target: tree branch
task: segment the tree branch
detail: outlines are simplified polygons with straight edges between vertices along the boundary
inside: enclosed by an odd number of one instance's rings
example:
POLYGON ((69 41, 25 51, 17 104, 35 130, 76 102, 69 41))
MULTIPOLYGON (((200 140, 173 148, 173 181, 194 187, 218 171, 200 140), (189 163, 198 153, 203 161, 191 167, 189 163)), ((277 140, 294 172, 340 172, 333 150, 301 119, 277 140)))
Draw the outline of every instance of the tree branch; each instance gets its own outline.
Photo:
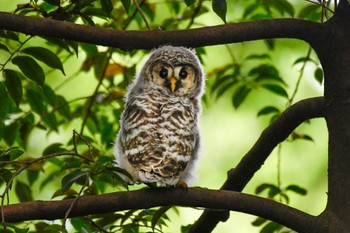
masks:
MULTIPOLYGON (((177 205, 189 207, 200 207, 221 209, 238 211, 259 216, 265 218, 281 223, 299 232, 309 228, 310 230, 306 232, 323 232, 327 224, 318 222, 317 217, 312 216, 293 208, 271 200, 251 195, 228 191, 211 190, 200 188, 179 189, 171 188, 157 188, 126 192, 122 192, 100 195, 84 196, 79 198, 71 210, 69 217, 85 216, 91 214, 98 214, 131 209, 145 209, 158 206, 177 205)), ((64 217, 74 199, 59 201, 36 201, 4 206, 5 221, 10 222, 18 222, 28 220, 37 220, 41 219, 50 220, 65 218, 64 217)))
POLYGON ((282 19, 262 20, 250 22, 238 23, 184 30, 164 31, 124 31, 108 29, 97 27, 78 25, 73 23, 43 18, 28 17, 5 12, 0 12, 0 29, 20 32, 31 35, 60 38, 118 48, 126 50, 139 49, 151 49, 159 46, 163 44, 180 45, 190 47, 196 47, 247 41, 262 39, 283 38, 292 38, 304 40, 311 44, 316 43, 324 32, 323 28, 323 24, 297 19, 282 19))
MULTIPOLYGON (((303 122, 310 119, 324 116, 325 106, 323 97, 318 97, 300 101, 290 107, 275 121, 267 128, 263 131, 261 135, 250 151, 246 154, 235 168, 229 171, 227 179, 221 188, 223 190, 230 190, 239 192, 243 190, 247 183, 251 180, 255 173, 255 172, 259 170, 275 147, 281 142, 283 141, 303 122)), ((219 221, 226 221, 229 216, 229 212, 225 211, 216 211, 206 210, 191 228, 190 232, 210 232, 215 228, 219 221)))

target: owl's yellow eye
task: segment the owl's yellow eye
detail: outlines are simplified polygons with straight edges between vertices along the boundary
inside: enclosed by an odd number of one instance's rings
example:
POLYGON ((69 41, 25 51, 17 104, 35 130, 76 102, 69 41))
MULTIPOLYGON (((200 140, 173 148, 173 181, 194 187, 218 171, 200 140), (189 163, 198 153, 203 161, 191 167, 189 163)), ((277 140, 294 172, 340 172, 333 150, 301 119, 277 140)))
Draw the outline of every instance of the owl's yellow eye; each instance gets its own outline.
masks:
POLYGON ((183 68, 182 68, 179 74, 179 75, 181 79, 185 79, 186 78, 188 74, 186 70, 183 68))
POLYGON ((163 77, 163 79, 168 77, 168 70, 164 68, 162 68, 159 73, 159 75, 162 79, 163 77))

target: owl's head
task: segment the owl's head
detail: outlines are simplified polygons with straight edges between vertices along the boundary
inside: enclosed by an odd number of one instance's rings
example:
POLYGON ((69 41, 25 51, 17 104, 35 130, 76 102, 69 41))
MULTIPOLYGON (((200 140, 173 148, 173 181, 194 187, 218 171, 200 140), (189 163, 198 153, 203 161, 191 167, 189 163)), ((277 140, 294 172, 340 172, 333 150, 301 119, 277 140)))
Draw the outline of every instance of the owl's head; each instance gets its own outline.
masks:
POLYGON ((139 79, 142 79, 142 83, 159 90, 166 95, 175 96, 186 96, 193 97, 201 95, 203 88, 204 79, 203 74, 203 70, 198 58, 195 54, 195 52, 183 47, 164 46, 154 51, 146 62, 141 72, 139 79))

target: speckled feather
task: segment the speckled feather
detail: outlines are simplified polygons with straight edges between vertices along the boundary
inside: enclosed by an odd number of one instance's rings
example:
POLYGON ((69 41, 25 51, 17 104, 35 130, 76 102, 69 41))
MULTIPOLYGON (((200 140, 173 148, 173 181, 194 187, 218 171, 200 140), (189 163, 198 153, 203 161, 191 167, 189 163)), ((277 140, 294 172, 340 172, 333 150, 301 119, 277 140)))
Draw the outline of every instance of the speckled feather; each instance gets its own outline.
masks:
POLYGON ((197 58, 192 51, 181 47, 164 46, 154 52, 144 66, 135 84, 130 87, 126 99, 126 104, 121 121, 121 128, 118 134, 115 149, 115 155, 119 166, 127 170, 133 178, 133 182, 140 182, 149 183, 156 182, 162 185, 175 185, 180 181, 190 185, 194 177, 195 163, 198 157, 200 140, 197 122, 201 110, 200 100, 203 90, 203 74, 201 66, 197 58), (165 63, 175 67, 179 65, 189 67, 194 70, 193 86, 180 80, 180 87, 173 93, 166 87, 166 81, 156 80, 153 73, 155 65, 165 63))

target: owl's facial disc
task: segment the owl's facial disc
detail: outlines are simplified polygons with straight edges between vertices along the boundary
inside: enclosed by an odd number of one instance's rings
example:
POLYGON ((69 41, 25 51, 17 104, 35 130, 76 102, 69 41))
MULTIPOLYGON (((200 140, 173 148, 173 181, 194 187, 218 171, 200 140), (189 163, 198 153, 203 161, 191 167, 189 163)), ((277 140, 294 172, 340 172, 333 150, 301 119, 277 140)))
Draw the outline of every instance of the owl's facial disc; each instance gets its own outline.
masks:
POLYGON ((155 64, 152 68, 152 81, 156 84, 167 89, 169 93, 181 96, 191 92, 195 89, 196 85, 195 80, 195 72, 194 68, 190 65, 186 64, 177 64, 174 66, 170 64, 160 62, 155 64))

